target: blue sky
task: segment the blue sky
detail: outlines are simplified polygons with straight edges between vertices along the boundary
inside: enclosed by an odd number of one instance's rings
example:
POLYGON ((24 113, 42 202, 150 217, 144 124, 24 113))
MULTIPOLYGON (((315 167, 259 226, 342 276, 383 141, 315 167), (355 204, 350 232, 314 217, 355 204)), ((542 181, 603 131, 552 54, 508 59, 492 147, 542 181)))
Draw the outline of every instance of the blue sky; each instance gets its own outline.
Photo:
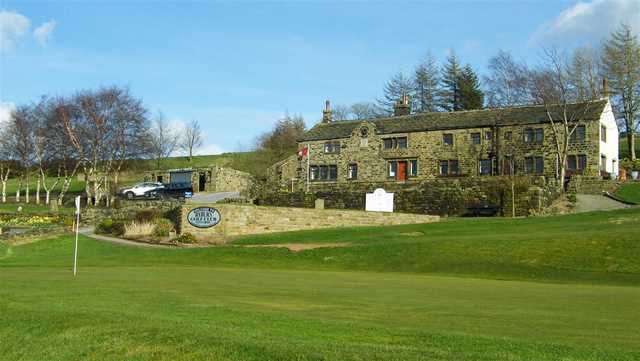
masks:
POLYGON ((304 1, 300 2, 121 1, 24 1, 0 0, 0 118, 12 105, 36 101, 43 94, 70 94, 77 90, 109 85, 127 85, 154 112, 161 110, 177 126, 196 118, 207 136, 201 154, 247 149, 256 136, 270 128, 285 112, 302 114, 310 127, 320 119, 324 98, 335 104, 348 104, 360 101, 372 101, 380 97, 383 83, 398 70, 409 73, 428 50, 442 61, 450 48, 482 74, 489 57, 499 49, 509 50, 517 58, 535 63, 543 43, 566 47, 598 43, 619 21, 626 21, 640 31, 640 0, 557 1, 359 2, 304 1))

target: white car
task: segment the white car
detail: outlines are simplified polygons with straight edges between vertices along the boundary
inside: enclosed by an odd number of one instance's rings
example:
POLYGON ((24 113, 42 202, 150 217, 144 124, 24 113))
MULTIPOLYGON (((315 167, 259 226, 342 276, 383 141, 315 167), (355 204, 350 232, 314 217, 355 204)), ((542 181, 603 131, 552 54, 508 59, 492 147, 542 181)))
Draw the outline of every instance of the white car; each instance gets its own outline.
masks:
POLYGON ((133 199, 136 197, 140 197, 144 196, 147 192, 165 187, 162 183, 156 182, 144 182, 134 185, 133 187, 122 189, 121 193, 125 198, 129 199, 133 199))

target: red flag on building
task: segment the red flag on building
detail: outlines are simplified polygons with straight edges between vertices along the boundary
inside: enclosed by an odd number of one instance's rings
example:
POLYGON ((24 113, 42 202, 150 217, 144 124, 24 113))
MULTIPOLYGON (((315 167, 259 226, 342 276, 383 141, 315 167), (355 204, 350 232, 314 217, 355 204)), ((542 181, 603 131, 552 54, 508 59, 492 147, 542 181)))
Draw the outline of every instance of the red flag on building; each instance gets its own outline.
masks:
POLYGON ((308 147, 306 147, 302 148, 302 149, 298 151, 298 156, 300 157, 304 157, 308 155, 308 147))

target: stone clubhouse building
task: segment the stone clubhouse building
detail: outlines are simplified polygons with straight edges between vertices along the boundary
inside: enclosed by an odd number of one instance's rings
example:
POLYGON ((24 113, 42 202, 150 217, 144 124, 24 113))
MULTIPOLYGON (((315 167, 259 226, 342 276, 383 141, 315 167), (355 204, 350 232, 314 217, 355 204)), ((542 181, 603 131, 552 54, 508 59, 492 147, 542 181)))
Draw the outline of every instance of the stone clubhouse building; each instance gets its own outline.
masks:
MULTIPOLYGON (((552 114, 554 120, 560 120, 561 106, 554 109, 539 105, 466 111, 410 114, 409 98, 405 97, 396 104, 393 117, 346 121, 333 121, 329 101, 326 102, 322 121, 306 132, 299 142, 300 152, 274 165, 271 171, 272 179, 287 188, 310 191, 329 185, 333 187, 364 182, 408 184, 426 180, 471 177, 487 177, 503 175, 526 175, 558 178, 559 170, 554 134, 547 110, 552 114)), ((566 164, 567 178, 577 174, 592 177, 616 178, 618 173, 618 130, 608 97, 596 100, 569 105, 567 112, 577 125, 570 139, 566 164)))

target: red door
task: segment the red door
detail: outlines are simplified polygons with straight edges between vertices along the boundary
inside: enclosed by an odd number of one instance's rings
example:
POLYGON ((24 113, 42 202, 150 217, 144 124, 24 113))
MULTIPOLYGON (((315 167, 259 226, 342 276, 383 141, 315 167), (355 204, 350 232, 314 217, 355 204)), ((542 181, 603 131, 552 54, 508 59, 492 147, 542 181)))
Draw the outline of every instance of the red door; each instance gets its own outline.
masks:
POLYGON ((405 161, 400 161, 402 162, 398 162, 398 167, 397 180, 400 181, 405 181, 407 177, 407 162, 405 161))

